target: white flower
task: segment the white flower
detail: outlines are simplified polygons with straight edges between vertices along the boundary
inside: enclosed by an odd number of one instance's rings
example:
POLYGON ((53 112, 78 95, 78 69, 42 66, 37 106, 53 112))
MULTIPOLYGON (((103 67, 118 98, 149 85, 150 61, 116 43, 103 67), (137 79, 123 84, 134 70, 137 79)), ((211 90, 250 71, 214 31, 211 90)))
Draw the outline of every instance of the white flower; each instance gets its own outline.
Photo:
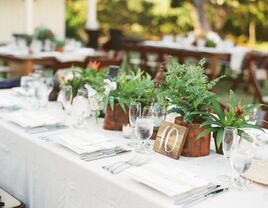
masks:
POLYGON ((117 86, 117 83, 108 79, 105 79, 104 82, 105 85, 104 86, 105 90, 104 94, 108 96, 110 93, 110 91, 112 91, 116 90, 117 86))
POLYGON ((102 100, 101 96, 95 95, 97 96, 95 96, 89 98, 89 102, 90 110, 93 111, 97 111, 102 110, 102 100))
POLYGON ((88 98, 92 97, 97 94, 97 91, 90 86, 89 84, 85 84, 85 88, 87 89, 88 94, 88 98))

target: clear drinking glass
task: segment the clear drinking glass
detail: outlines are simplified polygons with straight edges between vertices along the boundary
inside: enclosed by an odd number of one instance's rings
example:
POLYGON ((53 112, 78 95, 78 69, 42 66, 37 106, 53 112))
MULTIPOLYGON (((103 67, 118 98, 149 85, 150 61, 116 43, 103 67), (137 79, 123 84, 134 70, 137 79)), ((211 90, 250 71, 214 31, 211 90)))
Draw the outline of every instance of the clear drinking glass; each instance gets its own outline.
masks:
POLYGON ((89 103, 88 101, 87 90, 83 88, 81 89, 79 89, 77 95, 73 100, 72 107, 72 115, 74 126, 79 127, 84 127, 85 122, 87 117, 89 117, 89 103))
POLYGON ((225 127, 224 130, 222 144, 223 153, 226 161, 225 170, 225 174, 223 175, 218 176, 218 179, 223 182, 229 182, 231 181, 231 177, 228 175, 228 171, 230 166, 230 157, 232 148, 235 146, 238 140, 237 139, 237 128, 231 127, 225 127))
POLYGON ((39 79, 34 81, 34 93, 36 101, 36 105, 37 109, 43 108, 46 107, 48 101, 48 97, 47 94, 48 96, 47 90, 48 92, 47 85, 45 83, 44 78, 39 78, 39 79))
POLYGON ((70 115, 71 102, 72 102, 73 95, 72 90, 72 86, 68 85, 64 86, 60 92, 60 101, 62 104, 65 111, 67 115, 70 115))
POLYGON ((253 141, 252 143, 252 138, 247 134, 242 134, 240 139, 237 145, 236 145, 232 148, 230 160, 231 161, 231 165, 232 169, 238 173, 239 177, 235 179, 235 182, 234 187, 235 187, 239 190, 243 190, 247 188, 246 178, 245 180, 242 176, 249 170, 249 169, 252 163, 252 160, 255 153, 255 145, 253 141))
POLYGON ((150 117, 153 121, 154 123, 154 127, 159 127, 161 122, 165 119, 165 110, 157 103, 152 104, 154 105, 144 107, 142 115, 145 116, 146 116, 150 117))
MULTIPOLYGON (((134 102, 136 103, 131 103, 129 107, 129 118, 130 124, 133 130, 133 132, 134 132, 135 127, 136 123, 136 119, 140 116, 141 116, 141 103, 138 103, 134 102)), ((137 143, 135 142, 130 142, 132 143, 127 144, 132 147, 136 147, 137 143)), ((132 138, 133 139, 135 139, 135 134, 133 133, 132 138)))
POLYGON ((135 133, 138 139, 142 141, 140 145, 136 149, 137 152, 141 153, 145 153, 146 151, 146 144, 152 135, 153 133, 154 124, 151 118, 149 117, 143 116, 136 118, 135 133))
POLYGON ((32 84, 33 80, 34 79, 30 76, 22 76, 20 82, 20 86, 23 90, 24 95, 27 97, 29 97, 32 84))

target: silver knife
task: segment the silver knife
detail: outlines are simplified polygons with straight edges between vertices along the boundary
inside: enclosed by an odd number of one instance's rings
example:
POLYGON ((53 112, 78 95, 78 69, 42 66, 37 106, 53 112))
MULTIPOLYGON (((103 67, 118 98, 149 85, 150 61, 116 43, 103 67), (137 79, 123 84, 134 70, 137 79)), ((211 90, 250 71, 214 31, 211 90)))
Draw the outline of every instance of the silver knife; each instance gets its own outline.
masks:
POLYGON ((85 161, 91 161, 100 159, 105 158, 111 157, 121 154, 132 151, 130 150, 120 150, 122 151, 118 151, 110 154, 104 154, 99 156, 89 157, 91 158, 82 159, 85 161))
POLYGON ((222 189, 218 189, 211 192, 202 196, 194 198, 193 199, 188 201, 184 204, 183 204, 182 208, 187 208, 192 206, 200 202, 209 198, 211 198, 223 193, 229 190, 227 189, 229 188, 220 188, 222 189))
POLYGON ((204 186, 187 192, 176 197, 174 203, 177 205, 183 204, 184 203, 191 199, 201 196, 205 195, 206 194, 219 188, 220 186, 221 185, 210 184, 205 186, 204 186))

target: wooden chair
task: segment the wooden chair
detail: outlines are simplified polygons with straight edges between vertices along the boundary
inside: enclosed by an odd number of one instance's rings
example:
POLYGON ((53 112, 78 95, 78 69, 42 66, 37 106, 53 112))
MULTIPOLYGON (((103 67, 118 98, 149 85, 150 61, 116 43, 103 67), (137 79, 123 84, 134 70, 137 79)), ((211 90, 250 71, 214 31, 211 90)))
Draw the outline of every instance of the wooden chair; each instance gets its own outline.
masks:
POLYGON ((25 208, 25 205, 17 199, 10 194, 5 191, 4 190, 0 188, 0 208, 25 208))
POLYGON ((256 125, 260 126, 260 127, 268 129, 268 122, 267 124, 268 120, 268 111, 264 110, 258 110, 256 115, 258 119, 256 123, 256 125))
POLYGON ((268 104, 268 96, 264 96, 262 93, 262 87, 260 81, 257 77, 257 71, 261 69, 266 71, 266 75, 265 80, 268 80, 268 54, 264 55, 265 54, 259 55, 261 54, 250 54, 248 58, 248 64, 247 71, 248 69, 249 82, 248 84, 252 86, 254 89, 254 102, 258 102, 262 104, 268 104), (258 61, 259 62, 258 66, 256 69, 255 65, 258 61))

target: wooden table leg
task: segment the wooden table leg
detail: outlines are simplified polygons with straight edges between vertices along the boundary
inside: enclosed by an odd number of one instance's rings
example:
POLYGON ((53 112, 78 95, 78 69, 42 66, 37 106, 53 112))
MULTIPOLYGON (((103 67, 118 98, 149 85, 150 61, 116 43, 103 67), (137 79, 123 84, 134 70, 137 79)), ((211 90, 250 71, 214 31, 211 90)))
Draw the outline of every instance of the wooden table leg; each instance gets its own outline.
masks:
POLYGON ((211 72, 210 77, 212 80, 216 78, 216 74, 218 62, 218 58, 216 56, 212 56, 211 59, 210 64, 210 68, 211 72))
POLYGON ((24 66, 23 71, 24 69, 23 74, 26 75, 30 75, 28 74, 32 73, 33 69, 33 61, 31 60, 24 60, 23 63, 23 68, 24 66))

